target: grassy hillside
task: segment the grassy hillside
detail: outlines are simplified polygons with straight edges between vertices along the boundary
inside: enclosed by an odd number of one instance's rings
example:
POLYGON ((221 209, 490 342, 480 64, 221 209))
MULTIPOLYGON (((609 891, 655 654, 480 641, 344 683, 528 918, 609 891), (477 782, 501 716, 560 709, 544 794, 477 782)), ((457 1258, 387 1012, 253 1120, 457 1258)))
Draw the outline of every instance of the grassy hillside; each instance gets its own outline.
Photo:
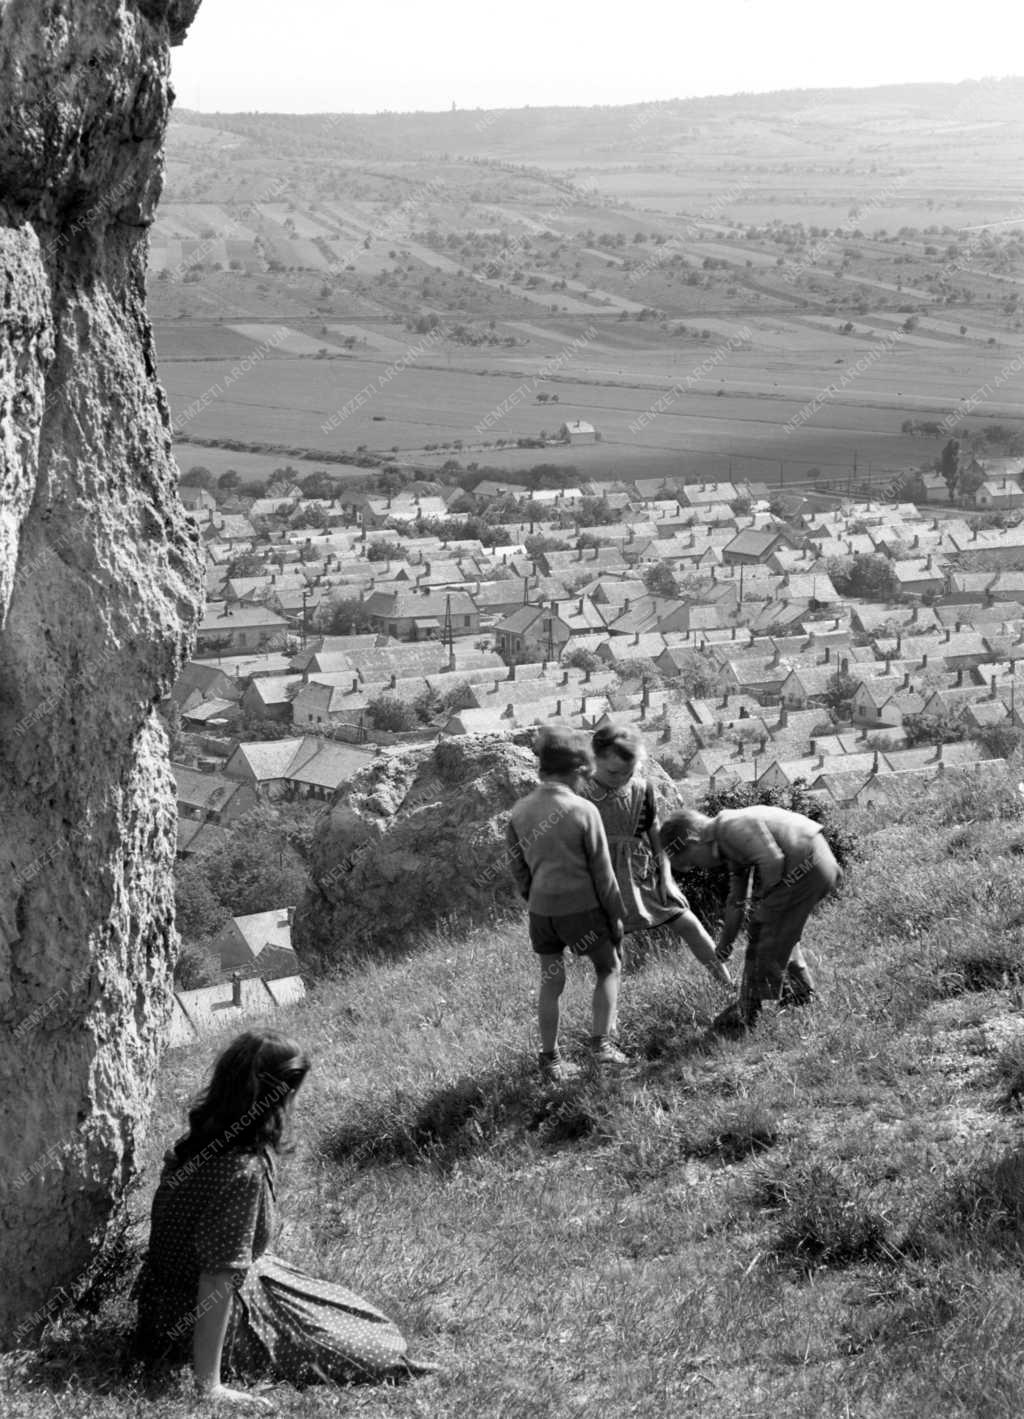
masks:
MULTIPOLYGON (((881 820, 850 818, 863 848, 841 897, 812 921, 806 940, 821 981, 821 1002, 808 1011, 777 1016, 740 1044, 708 1041, 703 1025, 719 1001, 693 965, 664 947, 635 951, 623 991, 623 1042, 640 1061, 627 1076, 542 1092, 533 1074, 532 965, 521 921, 462 931, 456 922, 413 959, 353 966, 280 1021, 313 1051, 315 1067, 297 1110, 299 1148, 285 1164, 283 1254, 361 1290, 398 1318, 421 1353, 444 1362, 445 1375, 400 1390, 273 1392, 280 1414, 566 1419, 574 1415, 879 1418, 1018 1415, 1024 1377, 1021 1249, 1024 1242, 1024 1166, 1019 1107, 1024 1084, 1023 826, 1015 771, 980 789, 938 785, 881 820)), ((117 1358, 128 1315, 121 1290, 93 1315, 61 1322, 37 1353, 5 1361, 4 1419, 46 1415, 175 1419, 194 1411, 184 1392, 139 1395, 117 1358)), ((218 1044, 167 1056, 147 1173, 134 1198, 137 1217, 145 1218, 159 1159, 218 1044)), ((567 993, 570 1048, 585 1028, 590 981, 574 968, 567 993)))

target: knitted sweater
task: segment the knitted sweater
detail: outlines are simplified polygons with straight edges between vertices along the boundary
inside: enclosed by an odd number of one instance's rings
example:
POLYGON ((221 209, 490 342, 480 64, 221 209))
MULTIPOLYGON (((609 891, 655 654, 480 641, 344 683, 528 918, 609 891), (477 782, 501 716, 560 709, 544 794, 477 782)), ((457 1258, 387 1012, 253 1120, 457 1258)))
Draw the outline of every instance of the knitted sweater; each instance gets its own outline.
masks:
POLYGON ((532 913, 560 917, 600 907, 611 925, 624 918, 625 912, 611 862, 605 834, 597 808, 560 782, 544 781, 513 808, 507 831, 510 864, 518 886, 532 913))

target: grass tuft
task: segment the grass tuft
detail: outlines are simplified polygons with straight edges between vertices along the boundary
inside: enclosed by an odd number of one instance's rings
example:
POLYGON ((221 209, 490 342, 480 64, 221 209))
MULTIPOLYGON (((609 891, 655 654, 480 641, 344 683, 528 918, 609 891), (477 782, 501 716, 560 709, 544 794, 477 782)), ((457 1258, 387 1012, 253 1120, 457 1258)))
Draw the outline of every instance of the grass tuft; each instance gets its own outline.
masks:
POLYGON ((895 1260, 897 1252, 889 1236, 889 1224, 864 1193, 862 1186, 839 1173, 835 1167, 815 1163, 805 1166, 779 1168, 758 1176, 752 1199, 755 1205, 777 1215, 777 1227, 765 1258, 772 1267, 792 1268, 807 1275, 821 1268, 842 1268, 857 1263, 895 1260))
POLYGON ((1019 949, 999 940, 991 940, 983 945, 973 945, 951 949, 937 970, 935 987, 937 996, 947 997, 993 990, 1007 990, 1024 980, 1024 958, 1019 949))

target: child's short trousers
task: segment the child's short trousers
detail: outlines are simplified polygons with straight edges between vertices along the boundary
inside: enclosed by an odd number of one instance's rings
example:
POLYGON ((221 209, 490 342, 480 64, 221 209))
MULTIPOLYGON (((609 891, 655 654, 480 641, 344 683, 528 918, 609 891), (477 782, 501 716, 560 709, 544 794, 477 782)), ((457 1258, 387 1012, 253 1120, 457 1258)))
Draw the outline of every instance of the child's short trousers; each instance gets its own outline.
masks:
POLYGON ((567 946, 574 954, 592 959, 597 967, 610 963, 612 954, 618 959, 618 947, 612 938, 605 912, 597 908, 566 915, 550 916, 529 912, 530 939, 533 951, 538 954, 560 954, 567 946))

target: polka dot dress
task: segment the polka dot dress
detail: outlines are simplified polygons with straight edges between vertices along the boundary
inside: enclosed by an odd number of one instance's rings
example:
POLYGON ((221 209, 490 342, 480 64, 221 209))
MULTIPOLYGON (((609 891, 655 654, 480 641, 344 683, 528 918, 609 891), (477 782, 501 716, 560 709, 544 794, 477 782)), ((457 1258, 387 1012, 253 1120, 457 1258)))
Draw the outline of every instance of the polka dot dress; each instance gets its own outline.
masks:
POLYGON ((407 1360, 405 1338, 385 1315, 341 1286, 314 1277, 266 1252, 275 1228, 274 1162, 270 1152, 253 1155, 225 1150, 180 1166, 170 1152, 153 1202, 149 1251, 137 1288, 139 1312, 137 1334, 139 1353, 151 1361, 187 1362, 190 1358, 200 1272, 232 1272, 234 1295, 222 1359, 222 1380, 284 1379, 296 1384, 402 1378, 429 1368, 407 1360))

